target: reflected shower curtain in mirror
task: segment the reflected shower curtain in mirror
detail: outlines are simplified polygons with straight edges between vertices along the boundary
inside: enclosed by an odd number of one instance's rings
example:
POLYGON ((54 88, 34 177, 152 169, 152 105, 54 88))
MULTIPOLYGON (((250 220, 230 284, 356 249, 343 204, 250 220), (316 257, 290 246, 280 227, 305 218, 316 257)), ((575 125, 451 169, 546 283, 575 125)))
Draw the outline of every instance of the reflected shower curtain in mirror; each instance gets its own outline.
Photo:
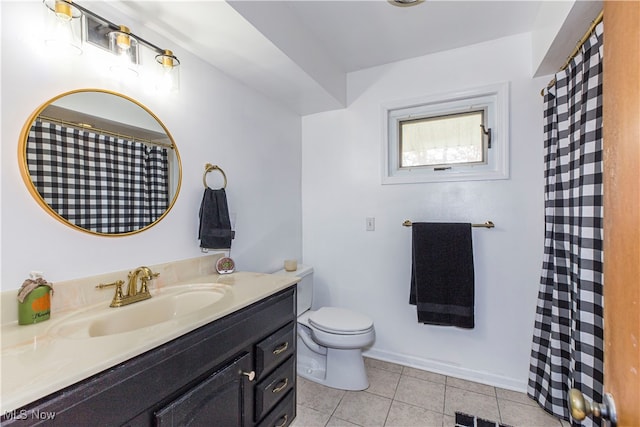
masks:
POLYGON ((84 229, 103 234, 124 233, 136 231, 152 223, 165 212, 169 205, 168 176, 168 158, 167 147, 150 146, 143 143, 43 121, 36 120, 29 133, 26 153, 29 172, 34 185, 46 203, 68 221, 84 229))
MULTIPOLYGON (((556 83, 545 92, 545 143, 545 238, 544 257, 533 338, 528 387, 528 394, 547 411, 569 421, 567 394, 569 389, 578 388, 589 401, 603 402, 603 264, 602 134, 602 54, 603 24, 600 23, 567 68, 556 75, 556 83)), ((599 425, 599 421, 586 418, 581 425, 599 425)))

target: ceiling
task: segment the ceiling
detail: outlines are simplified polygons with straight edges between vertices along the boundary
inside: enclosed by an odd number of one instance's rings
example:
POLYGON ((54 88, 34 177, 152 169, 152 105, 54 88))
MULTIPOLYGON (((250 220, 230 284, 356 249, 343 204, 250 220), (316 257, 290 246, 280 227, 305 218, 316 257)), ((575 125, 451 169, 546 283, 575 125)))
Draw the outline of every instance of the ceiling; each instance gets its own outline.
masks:
MULTIPOLYGON (((301 115, 343 107, 346 103, 346 73, 423 55, 531 31, 542 1, 427 0, 414 7, 395 7, 385 0, 347 0, 249 1, 179 0, 157 1, 113 1, 109 5, 175 43, 174 51, 179 58, 181 49, 188 51, 230 76, 280 102, 301 115)), ((135 33, 143 35, 138 27, 132 26, 135 33)), ((183 59, 183 67, 189 66, 183 59)))
MULTIPOLYGON (((532 27, 540 5, 540 1, 427 1, 411 7, 397 7, 384 0, 374 1, 294 1, 282 2, 300 22, 305 29, 323 46, 343 71, 349 72, 436 52, 455 48, 529 31, 532 27)), ((255 2, 239 2, 241 13, 249 7, 255 6, 255 2)))

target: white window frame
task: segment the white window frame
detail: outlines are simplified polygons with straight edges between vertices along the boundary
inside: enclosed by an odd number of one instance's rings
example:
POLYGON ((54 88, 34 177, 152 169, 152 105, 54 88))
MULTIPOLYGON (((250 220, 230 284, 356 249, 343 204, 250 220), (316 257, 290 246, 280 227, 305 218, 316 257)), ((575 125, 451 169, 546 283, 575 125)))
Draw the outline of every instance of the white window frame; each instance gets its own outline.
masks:
POLYGON ((467 90, 387 103, 382 106, 383 144, 382 184, 393 184, 437 182, 509 179, 509 83, 500 83, 467 90), (488 151, 486 164, 449 164, 446 169, 427 166, 400 168, 399 153, 400 153, 399 126, 400 121, 416 117, 431 117, 476 110, 485 109, 486 128, 491 130, 491 147, 488 151))

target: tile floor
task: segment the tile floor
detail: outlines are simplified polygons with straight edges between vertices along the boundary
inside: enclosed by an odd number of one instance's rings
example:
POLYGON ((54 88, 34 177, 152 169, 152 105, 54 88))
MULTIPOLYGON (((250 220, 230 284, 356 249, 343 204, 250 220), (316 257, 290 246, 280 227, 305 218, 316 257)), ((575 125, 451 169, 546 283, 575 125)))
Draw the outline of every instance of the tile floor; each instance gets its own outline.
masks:
POLYGON ((366 391, 354 392, 333 389, 298 377, 297 414, 292 427, 383 426, 414 427, 455 427, 455 411, 465 412, 489 420, 502 422, 511 426, 546 427, 565 427, 571 425, 549 415, 524 394, 390 363, 365 358, 370 385, 366 391))

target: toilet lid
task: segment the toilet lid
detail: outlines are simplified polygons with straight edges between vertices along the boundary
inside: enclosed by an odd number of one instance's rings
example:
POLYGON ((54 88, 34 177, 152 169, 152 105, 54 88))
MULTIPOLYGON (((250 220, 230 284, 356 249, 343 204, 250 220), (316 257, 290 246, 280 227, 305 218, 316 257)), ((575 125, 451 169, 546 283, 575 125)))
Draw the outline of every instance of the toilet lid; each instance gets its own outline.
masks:
POLYGON ((332 307, 323 307, 309 315, 309 324, 325 332, 340 334, 354 334, 363 333, 369 330, 373 327, 373 320, 366 316, 346 309, 332 307))

